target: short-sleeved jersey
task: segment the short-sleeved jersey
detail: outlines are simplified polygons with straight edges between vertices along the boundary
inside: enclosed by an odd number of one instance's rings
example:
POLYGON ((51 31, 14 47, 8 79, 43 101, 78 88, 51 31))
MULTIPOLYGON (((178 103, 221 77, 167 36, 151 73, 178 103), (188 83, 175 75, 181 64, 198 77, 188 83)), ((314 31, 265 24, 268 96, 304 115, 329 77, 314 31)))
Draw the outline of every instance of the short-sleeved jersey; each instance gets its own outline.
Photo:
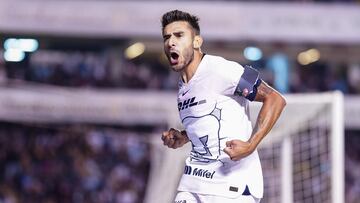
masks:
POLYGON ((198 67, 194 75, 188 83, 179 82, 178 103, 178 108, 181 120, 192 145, 192 150, 186 161, 184 172, 181 178, 178 189, 180 191, 186 191, 203 194, 217 195, 232 198, 242 195, 247 186, 253 196, 261 198, 263 194, 263 180, 260 162, 256 149, 253 153, 239 161, 232 161, 227 154, 223 151, 227 141, 235 139, 246 141, 250 138, 252 131, 252 125, 249 116, 249 101, 245 98, 234 94, 237 87, 244 72, 244 68, 239 64, 217 56, 205 55, 198 67))

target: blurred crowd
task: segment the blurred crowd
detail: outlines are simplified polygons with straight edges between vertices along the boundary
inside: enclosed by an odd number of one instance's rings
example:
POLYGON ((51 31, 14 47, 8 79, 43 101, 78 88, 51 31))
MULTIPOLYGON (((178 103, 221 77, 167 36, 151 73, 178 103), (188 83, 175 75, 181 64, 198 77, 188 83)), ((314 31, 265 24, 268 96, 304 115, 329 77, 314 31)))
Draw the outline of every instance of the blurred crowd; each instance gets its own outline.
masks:
POLYGON ((31 82, 61 86, 72 87, 86 87, 109 88, 122 88, 145 89, 175 89, 176 79, 172 81, 168 81, 171 72, 166 67, 156 60, 148 60, 144 61, 128 60, 118 55, 114 56, 108 53, 96 52, 64 51, 39 51, 30 55, 22 62, 12 63, 11 62, 0 64, 0 69, 5 79, 26 81, 31 82))
POLYGON ((145 141, 146 136, 142 134, 114 128, 90 126, 47 126, 46 128, 39 126, 29 126, 18 124, 0 123, 0 203, 63 203, 67 202, 86 203, 141 203, 144 197, 150 164, 149 151, 149 143, 145 141))
POLYGON ((347 131, 346 133, 346 137, 345 142, 346 148, 345 153, 346 151, 345 162, 345 188, 346 202, 349 203, 356 203, 360 202, 360 145, 359 147, 360 139, 360 131, 347 131))
MULTIPOLYGON (((119 53, 113 54, 105 52, 69 51, 55 51, 43 50, 28 56, 23 62, 17 63, 0 63, 0 80, 11 79, 62 86, 80 87, 119 88, 151 89, 162 90, 176 90, 178 79, 177 73, 169 70, 167 62, 159 56, 153 57, 141 56, 132 60, 128 60, 119 53)), ((346 94, 360 94, 360 64, 348 64, 344 63, 340 64, 331 64, 325 61, 320 61, 304 66, 301 65, 296 62, 289 59, 290 63, 286 76, 288 81, 285 93, 310 92, 319 92, 335 90, 339 90, 346 94)), ((275 83, 277 73, 266 65, 266 59, 262 62, 252 65, 261 72, 261 75, 270 85, 275 83)), ((252 64, 248 61, 238 61, 241 65, 252 64)), ((285 79, 277 79, 282 81, 285 79)))

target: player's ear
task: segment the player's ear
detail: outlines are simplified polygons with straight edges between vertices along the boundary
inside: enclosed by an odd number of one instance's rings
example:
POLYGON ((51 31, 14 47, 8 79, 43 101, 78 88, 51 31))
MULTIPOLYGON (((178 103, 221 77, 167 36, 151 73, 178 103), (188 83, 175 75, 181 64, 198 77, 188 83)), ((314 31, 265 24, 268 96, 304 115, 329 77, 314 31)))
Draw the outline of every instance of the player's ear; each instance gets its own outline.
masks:
POLYGON ((200 35, 196 35, 194 38, 193 45, 194 49, 198 49, 202 46, 203 40, 201 36, 200 35))

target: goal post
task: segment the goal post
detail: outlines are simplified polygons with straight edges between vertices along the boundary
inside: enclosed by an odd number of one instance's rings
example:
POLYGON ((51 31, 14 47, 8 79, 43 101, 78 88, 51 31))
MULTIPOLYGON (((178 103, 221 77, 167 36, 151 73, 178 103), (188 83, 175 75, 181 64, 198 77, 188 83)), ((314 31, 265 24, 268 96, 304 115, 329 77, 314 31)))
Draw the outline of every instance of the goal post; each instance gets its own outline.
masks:
MULTIPOLYGON (((323 192, 329 194, 328 198, 319 197, 304 199, 304 201, 314 202, 345 202, 344 179, 344 106, 343 95, 339 92, 331 92, 333 93, 311 94, 288 95, 287 100, 290 105, 286 108, 298 108, 296 107, 292 107, 292 105, 320 105, 318 110, 313 111, 306 116, 308 120, 314 119, 316 116, 325 118, 317 118, 325 121, 319 121, 317 125, 328 129, 324 131, 327 135, 329 152, 328 152, 330 168, 329 178, 331 182, 329 191, 323 192)), ((293 187, 295 183, 293 176, 293 160, 293 145, 298 144, 292 140, 294 135, 282 135, 281 148, 281 202, 303 202, 303 201, 294 199, 294 194, 293 187)), ((289 115, 287 110, 283 116, 286 121, 297 115, 289 115)), ((302 111, 307 111, 308 108, 304 106, 302 111)), ((319 135, 315 135, 313 139, 317 139, 319 135)), ((307 112, 302 112, 302 114, 308 114, 307 112)))
MULTIPOLYGON (((265 138, 258 148, 263 167, 265 190, 263 202, 285 203, 298 202, 322 202, 341 203, 345 201, 344 194, 344 104, 342 92, 330 92, 326 93, 300 94, 286 94, 287 106, 273 129, 265 138)), ((183 170, 184 161, 190 150, 189 144, 182 149, 170 150, 162 145, 158 135, 153 137, 155 146, 158 152, 152 155, 154 160, 161 160, 161 164, 153 167, 146 197, 145 202, 153 202, 153 198, 162 197, 156 202, 171 202, 176 192, 176 187, 183 170), (169 178, 169 174, 175 177, 169 178), (159 150, 160 144, 163 149, 159 150)), ((252 102, 250 109, 252 122, 254 123, 262 103, 252 102)), ((177 120, 169 120, 169 126, 179 125, 177 120)))
POLYGON ((344 98, 341 92, 335 92, 333 97, 334 99, 332 106, 331 139, 332 140, 331 145, 332 150, 331 153, 333 170, 332 171, 332 189, 331 193, 333 202, 345 202, 345 165, 344 167, 345 162, 344 158, 345 154, 344 145, 345 141, 345 136, 344 131, 345 127, 344 110, 344 98))

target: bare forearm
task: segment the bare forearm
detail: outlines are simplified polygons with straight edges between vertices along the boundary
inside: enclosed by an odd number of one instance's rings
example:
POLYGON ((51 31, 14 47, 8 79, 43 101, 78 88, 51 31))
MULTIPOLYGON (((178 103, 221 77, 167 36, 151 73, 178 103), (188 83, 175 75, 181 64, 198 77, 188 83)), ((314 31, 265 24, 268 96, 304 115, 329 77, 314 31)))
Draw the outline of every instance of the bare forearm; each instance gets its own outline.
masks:
POLYGON ((254 150, 261 141, 270 131, 280 116, 280 115, 286 104, 285 99, 276 91, 264 83, 260 85, 256 100, 263 102, 263 104, 258 116, 252 135, 249 142, 254 150))

